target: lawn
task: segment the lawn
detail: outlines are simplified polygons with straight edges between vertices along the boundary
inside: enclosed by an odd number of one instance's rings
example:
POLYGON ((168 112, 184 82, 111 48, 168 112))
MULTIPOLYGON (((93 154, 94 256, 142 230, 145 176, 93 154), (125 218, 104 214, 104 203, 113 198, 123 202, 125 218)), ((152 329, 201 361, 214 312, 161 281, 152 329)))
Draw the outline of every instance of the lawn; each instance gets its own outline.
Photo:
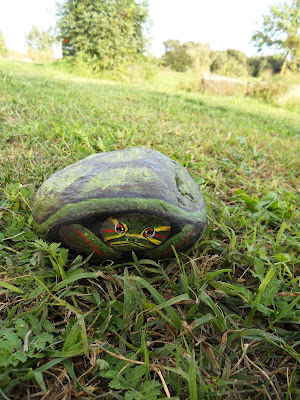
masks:
POLYGON ((247 98, 210 96, 177 90, 171 75, 165 88, 162 77, 146 85, 81 78, 64 73, 53 67, 0 61, 0 319, 0 399, 123 399, 127 400, 186 399, 299 399, 300 301, 299 153, 300 114, 247 98), (128 263, 99 265, 69 252, 59 244, 46 242, 37 237, 31 214, 33 196, 40 185, 56 171, 93 153, 125 148, 132 146, 147 147, 164 153, 186 168, 202 190, 207 206, 208 226, 204 235, 197 245, 186 254, 175 254, 170 260, 162 262, 134 259, 128 263))

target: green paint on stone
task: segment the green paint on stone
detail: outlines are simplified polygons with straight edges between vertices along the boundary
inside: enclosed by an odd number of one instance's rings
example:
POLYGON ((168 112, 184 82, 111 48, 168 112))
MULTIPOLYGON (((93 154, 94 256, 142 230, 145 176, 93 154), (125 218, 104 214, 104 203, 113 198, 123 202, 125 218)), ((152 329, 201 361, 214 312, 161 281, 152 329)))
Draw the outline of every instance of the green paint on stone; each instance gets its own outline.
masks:
MULTIPOLYGON (((76 220, 80 220, 88 216, 94 219, 101 217, 103 214, 108 215, 113 210, 117 210, 124 213, 126 211, 130 213, 138 211, 150 212, 151 210, 155 210, 154 214, 165 215, 168 219, 175 215, 182 220, 198 221, 205 224, 206 220, 206 212, 204 208, 193 213, 188 212, 188 211, 162 200, 148 199, 130 199, 130 201, 126 198, 109 198, 107 199, 93 199, 80 202, 79 203, 69 204, 58 210, 46 220, 40 224, 36 223, 36 229, 38 234, 45 237, 51 229, 55 227, 58 224, 63 224, 68 222, 71 216, 73 221, 76 220)), ((38 211, 36 203, 32 211, 38 211)))
POLYGON ((95 259, 101 260, 110 259, 115 260, 128 258, 133 250, 142 257, 161 259, 172 257, 172 245, 181 252, 190 247, 199 239, 206 225, 206 214, 204 201, 199 189, 186 170, 174 161, 158 152, 141 148, 131 148, 117 151, 92 155, 54 174, 42 185, 35 197, 33 207, 33 215, 39 235, 53 241, 61 241, 77 253, 88 255, 92 252, 95 259))

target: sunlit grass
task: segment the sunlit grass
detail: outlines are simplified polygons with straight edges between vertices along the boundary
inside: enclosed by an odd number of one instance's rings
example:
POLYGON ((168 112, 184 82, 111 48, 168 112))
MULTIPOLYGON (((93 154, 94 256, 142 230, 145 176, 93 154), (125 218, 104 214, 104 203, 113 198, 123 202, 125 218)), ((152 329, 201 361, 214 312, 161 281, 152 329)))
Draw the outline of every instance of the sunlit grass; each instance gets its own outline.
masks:
POLYGON ((46 392, 49 399, 68 393, 75 398, 136 399, 292 399, 299 397, 299 325, 300 321, 299 256, 299 114, 250 99, 222 98, 179 91, 174 74, 169 75, 167 84, 161 76, 145 87, 70 76, 50 66, 4 63, 0 64, 1 183, 0 219, 0 310, 2 322, 0 329, 0 398, 25 399, 28 394, 40 399, 46 392), (109 151, 131 146, 144 146, 160 151, 177 161, 187 169, 201 188, 206 200, 209 224, 204 236, 192 251, 161 263, 133 258, 132 262, 121 265, 98 265, 71 254, 61 246, 40 241, 34 233, 30 208, 35 191, 46 178, 56 171, 95 152, 109 151))

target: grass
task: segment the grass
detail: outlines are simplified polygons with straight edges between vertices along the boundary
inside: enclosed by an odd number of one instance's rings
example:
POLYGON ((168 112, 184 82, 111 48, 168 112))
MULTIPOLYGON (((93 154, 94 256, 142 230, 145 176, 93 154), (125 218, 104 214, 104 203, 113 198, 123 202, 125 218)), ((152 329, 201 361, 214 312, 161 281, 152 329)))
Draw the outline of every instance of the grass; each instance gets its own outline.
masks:
POLYGON ((4 399, 154 399, 300 399, 299 382, 300 342, 299 235, 299 114, 246 98, 223 98, 187 93, 173 89, 171 76, 165 88, 162 82, 144 86, 80 78, 65 74, 50 66, 0 62, 1 179, 0 222, 0 311, 2 323, 0 327, 0 396, 4 399), (56 171, 95 152, 112 151, 130 146, 144 146, 160 151, 177 161, 186 168, 201 188, 206 200, 209 223, 203 238, 190 252, 161 263, 136 258, 125 264, 100 266, 71 254, 59 244, 43 242, 34 232, 31 208, 34 193, 44 180, 56 171))

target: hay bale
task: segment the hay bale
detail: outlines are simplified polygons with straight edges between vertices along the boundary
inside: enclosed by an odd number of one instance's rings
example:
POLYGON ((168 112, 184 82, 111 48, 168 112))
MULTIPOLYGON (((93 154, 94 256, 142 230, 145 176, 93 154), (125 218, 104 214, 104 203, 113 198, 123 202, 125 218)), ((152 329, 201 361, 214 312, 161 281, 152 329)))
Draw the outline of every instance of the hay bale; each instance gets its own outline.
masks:
POLYGON ((205 74, 203 76, 203 87, 204 91, 211 94, 227 96, 235 96, 240 95, 244 96, 247 92, 247 83, 240 80, 222 76, 205 74))

